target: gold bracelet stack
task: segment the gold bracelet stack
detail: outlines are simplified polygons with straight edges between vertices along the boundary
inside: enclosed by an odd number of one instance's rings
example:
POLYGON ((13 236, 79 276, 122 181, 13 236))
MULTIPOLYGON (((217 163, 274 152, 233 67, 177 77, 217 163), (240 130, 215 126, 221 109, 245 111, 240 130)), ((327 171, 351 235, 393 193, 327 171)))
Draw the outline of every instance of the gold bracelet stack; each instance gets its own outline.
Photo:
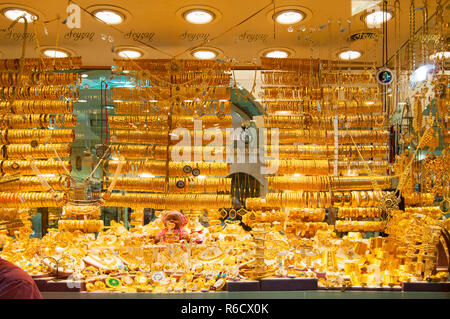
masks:
POLYGON ((430 193, 413 193, 409 194, 405 194, 404 196, 405 200, 405 205, 411 206, 420 205, 432 205, 434 201, 435 197, 434 194, 430 193))
MULTIPOLYGON (((68 85, 80 82, 80 73, 46 73, 36 72, 34 73, 24 73, 21 75, 20 82, 35 85, 68 85)), ((18 83, 18 76, 16 73, 6 72, 0 72, 0 86, 16 86, 18 83)))
POLYGON ((231 178, 207 178, 200 179, 192 177, 190 178, 169 178, 169 193, 229 193, 231 188, 231 178))
POLYGON ((114 142, 122 144, 123 143, 146 144, 158 144, 167 145, 169 137, 168 132, 163 130, 148 130, 144 131, 136 130, 111 130, 111 136, 114 142))
POLYGON ((113 193, 110 198, 106 200, 104 206, 113 207, 115 206, 120 207, 130 207, 135 208, 144 207, 151 207, 162 210, 167 209, 216 209, 224 207, 231 207, 231 195, 199 194, 166 194, 132 193, 128 193, 124 195, 113 193))
POLYGON ((115 104, 115 114, 130 115, 166 115, 170 110, 172 114, 181 115, 186 115, 188 114, 193 115, 200 112, 203 114, 216 114, 218 113, 227 114, 231 113, 231 105, 230 101, 204 101, 200 102, 194 101, 185 101, 178 103, 174 103, 170 101, 157 101, 144 103, 139 101, 117 101, 115 104))
POLYGON ((256 210, 258 211, 251 211, 246 214, 242 217, 242 222, 249 226, 252 226, 259 223, 271 223, 282 220, 284 215, 284 212, 280 211, 272 210, 274 211, 260 211, 256 210))
POLYGON ((379 206, 383 198, 383 195, 381 191, 353 191, 349 192, 333 192, 332 201, 332 205, 335 207, 369 207, 379 206))
MULTIPOLYGON (((116 181, 116 188, 121 190, 134 191, 149 191, 157 193, 162 193, 166 192, 167 186, 166 188, 166 183, 165 178, 161 177, 162 178, 156 178, 134 177, 119 177, 116 181)), ((106 181, 104 187, 105 189, 110 185, 111 181, 106 181)))
POLYGON ((292 175, 292 174, 315 175, 327 175, 330 169, 328 160, 299 160, 291 159, 289 160, 266 160, 265 164, 267 168, 268 167, 277 167, 277 174, 292 175))
POLYGON ((305 221, 314 222, 321 222, 325 219, 325 215, 326 213, 324 208, 308 208, 294 209, 290 208, 288 213, 289 215, 290 220, 296 221, 300 221, 307 222, 305 221))
MULTIPOLYGON (((318 128, 327 129, 334 129, 334 116, 327 116, 325 117, 317 115, 304 114, 302 115, 263 115, 264 125, 267 128, 278 128, 283 129, 287 128, 294 129, 320 129, 318 128)), ((339 128, 381 128, 384 124, 384 116, 375 114, 360 114, 356 115, 338 115, 338 122, 339 128)))
MULTIPOLYGON (((278 139, 281 144, 300 143, 311 143, 334 144, 334 131, 314 130, 306 130, 284 129, 279 131, 278 132, 278 139)), ((338 133, 338 139, 340 144, 353 144, 353 140, 356 143, 386 143, 390 135, 388 131, 376 130, 353 130, 347 131, 340 130, 338 133)), ((271 131, 268 129, 267 136, 267 143, 271 143, 271 131)))
POLYGON ((165 116, 108 116, 109 128, 112 129, 137 129, 141 130, 154 129, 159 129, 168 130, 168 118, 165 116))
MULTIPOLYGON (((328 146, 320 145, 281 145, 273 147, 270 145, 265 146, 265 151, 268 156, 272 156, 278 152, 278 157, 286 159, 321 159, 334 157, 334 147, 329 145, 328 146)), ((385 145, 360 145, 358 147, 359 151, 364 158, 387 158, 389 147, 385 145)), ((340 158, 350 159, 355 160, 353 159, 359 160, 360 158, 357 148, 353 145, 339 145, 338 150, 338 154, 340 158)))
MULTIPOLYGON (((342 88, 334 87, 309 87, 311 86, 304 87, 298 86, 288 87, 276 86, 264 87, 263 85, 264 95, 264 99, 269 100, 275 99, 282 100, 292 100, 296 101, 301 100, 338 100, 342 91, 344 99, 349 100, 360 100, 365 99, 374 100, 379 92, 378 87, 369 87, 365 88, 355 87, 346 87, 342 88)), ((332 109, 326 107, 327 111, 332 109)), ((341 101, 337 102, 341 104, 341 101)))
POLYGON ((331 189, 336 190, 367 190, 374 189, 373 183, 377 183, 380 188, 384 189, 391 188, 391 176, 344 176, 342 177, 333 177, 331 180, 331 189))
POLYGON ((122 101, 133 100, 138 100, 142 98, 149 100, 168 100, 172 97, 175 97, 175 101, 179 103, 185 100, 193 100, 197 99, 204 100, 219 100, 228 99, 230 95, 230 88, 226 86, 218 86, 205 88, 190 86, 183 86, 179 85, 177 91, 173 92, 170 87, 137 87, 133 88, 119 87, 113 87, 112 90, 113 99, 122 101))
MULTIPOLYGON (((285 219, 286 213, 278 210, 274 210, 272 211, 253 211, 249 212, 243 216, 242 221, 246 224, 250 226, 259 223, 268 223, 279 222, 285 219)), ((308 208, 304 208, 302 209, 289 209, 288 216, 289 216, 289 220, 307 222, 320 222, 324 220, 325 216, 325 209, 321 208, 312 209, 308 208)))
POLYGON ((42 114, 27 114, 23 115, 0 115, 0 127, 4 129, 10 128, 11 129, 17 129, 46 128, 65 127, 75 127, 77 122, 76 115, 72 114, 60 114, 56 115, 42 114))
POLYGON ((338 211, 338 217, 341 218, 356 218, 360 217, 365 218, 380 218, 382 212, 381 208, 377 207, 340 207, 338 211))
POLYGON ((56 196, 61 196, 61 193, 41 192, 15 193, 10 193, 0 192, 0 204, 2 207, 13 208, 25 208, 48 207, 57 207, 62 206, 61 202, 57 200, 56 196))
POLYGON ((58 229, 61 231, 70 231, 72 232, 77 231, 81 231, 87 233, 101 232, 102 231, 104 227, 103 222, 102 220, 59 220, 58 223, 58 229))
POLYGON ((326 176, 275 176, 273 177, 266 177, 268 184, 269 189, 276 190, 284 190, 297 191, 301 190, 310 191, 325 191, 330 189, 330 177, 326 176))
POLYGON ((381 102, 375 103, 371 100, 364 101, 350 100, 341 101, 337 100, 330 101, 318 100, 276 100, 264 101, 265 108, 267 109, 267 113, 277 115, 277 112, 289 112, 290 114, 299 115, 306 113, 311 114, 328 114, 332 113, 339 114, 349 114, 353 113, 362 114, 366 113, 368 114, 381 113, 383 110, 383 106, 381 102))
MULTIPOLYGON (((16 100, 10 104, 12 112, 17 114, 19 111, 23 114, 40 114, 63 113, 73 113, 73 101, 49 100, 16 100)), ((3 103, 9 103, 8 101, 3 103)))
POLYGON ((0 183, 0 192, 17 192, 40 191, 50 191, 42 184, 40 179, 44 179, 47 184, 54 190, 59 191, 66 191, 70 189, 70 181, 68 177, 44 177, 26 176, 22 176, 18 180, 11 183, 0 183))
POLYGON ((252 198, 248 197, 250 198, 246 198, 245 207, 248 209, 258 211, 272 211, 277 209, 279 207, 274 206, 272 207, 268 205, 267 206, 266 199, 264 198, 252 198))
POLYGON ((6 143, 17 144, 24 144, 29 143, 32 141, 36 141, 39 143, 70 143, 74 141, 75 137, 74 130, 70 129, 31 129, 27 130, 23 129, 11 129, 7 130, 0 131, 0 136, 5 136, 6 140, 6 143))
MULTIPOLYGON (((55 161, 56 160, 52 159, 47 160, 36 160, 32 162, 42 174, 66 174, 67 172, 71 172, 72 169, 70 161, 55 161)), ((35 174, 31 167, 31 162, 26 160, 4 160, 0 162, 1 173, 6 174, 10 174, 33 175, 35 174)))
POLYGON ((305 207, 312 208, 326 208, 331 206, 331 194, 328 192, 317 192, 302 191, 298 192, 278 193, 270 193, 266 194, 266 202, 268 206, 273 207, 286 207, 301 208, 305 207))
POLYGON ((14 158, 21 159, 26 159, 29 157, 36 159, 52 158, 55 157, 55 150, 60 157, 71 157, 71 144, 40 144, 35 147, 28 144, 10 144, 5 146, 6 148, 6 158, 10 159, 14 158))
POLYGON ((428 216, 432 218, 439 219, 444 215, 444 213, 440 208, 439 206, 432 206, 428 207, 406 207, 405 210, 407 213, 420 214, 428 216))
POLYGON ((0 87, 0 95, 6 100, 12 100, 15 98, 22 100, 31 99, 40 100, 44 100, 49 99, 56 100, 61 98, 70 99, 78 99, 79 95, 79 91, 78 87, 73 88, 66 86, 44 86, 40 87, 37 86, 33 87, 0 87))
MULTIPOLYGON (((339 174, 343 175, 350 174, 369 174, 370 172, 375 173, 386 173, 388 170, 388 163, 385 161, 364 161, 353 160, 355 161, 339 162, 338 165, 338 170, 339 174)), ((330 165, 330 169, 329 173, 332 174, 334 170, 334 167, 330 165)))
POLYGON ((227 141, 232 139, 227 135, 231 135, 230 131, 208 129, 207 130, 189 131, 185 131, 181 132, 173 131, 169 134, 168 131, 160 130, 111 130, 111 135, 113 138, 115 143, 125 143, 142 144, 167 145, 169 141, 172 146, 179 143, 189 145, 201 144, 205 145, 209 144, 212 140, 217 143, 221 141, 224 146, 227 141))
POLYGON ((202 121, 198 123, 202 125, 201 129, 214 128, 216 127, 222 129, 229 128, 233 128, 232 121, 232 115, 226 115, 222 117, 219 117, 215 115, 206 115, 196 118, 191 117, 193 116, 174 116, 172 119, 172 129, 180 128, 191 129, 195 129, 195 125, 194 121, 202 121))
POLYGON ((23 221, 29 219, 29 211, 28 209, 18 208, 0 208, 0 221, 14 221, 20 219, 23 221))
POLYGON ((385 226, 384 222, 380 221, 348 221, 338 220, 335 225, 336 231, 341 232, 381 232, 383 231, 385 226))
POLYGON ((289 237, 294 236, 298 238, 299 237, 313 237, 317 231, 322 230, 328 230, 329 226, 327 223, 323 222, 299 222, 291 221, 286 224, 286 235, 289 237))
POLYGON ((170 155, 170 161, 179 161, 186 157, 190 159, 194 159, 198 158, 207 161, 213 161, 217 159, 216 155, 221 159, 223 159, 227 151, 226 147, 203 146, 181 146, 175 145, 168 148, 165 146, 158 146, 152 145, 148 146, 144 145, 136 145, 127 144, 123 145, 112 145, 111 152, 114 156, 118 157, 123 156, 132 159, 145 159, 166 160, 168 151, 170 155))
MULTIPOLYGON (((23 59, 23 71, 28 72, 48 71, 61 70, 68 70, 79 69, 82 64, 81 57, 67 57, 65 58, 27 58, 23 59)), ((13 71, 18 72, 20 64, 20 59, 5 59, 0 61, 0 71, 13 71)))
MULTIPOLYGON (((231 188, 231 178, 205 178, 201 179, 195 178, 169 178, 168 187, 169 193, 215 193, 222 192, 220 193, 228 192, 231 188)), ((132 191, 146 191, 158 193, 163 193, 167 191, 167 186, 165 178, 145 177, 119 177, 116 182, 116 186, 118 189, 132 191)), ((105 188, 109 185, 109 181, 105 184, 105 188)))
POLYGON ((387 176, 377 176, 373 177, 359 176, 352 176, 336 177, 322 176, 281 176, 267 177, 268 183, 268 188, 276 190, 287 190, 296 191, 300 190, 311 191, 323 191, 332 189, 335 190, 364 190, 373 189, 373 182, 377 182, 380 188, 390 188, 391 184, 391 177, 387 176))
POLYGON ((96 219, 100 218, 100 207, 95 206, 81 205, 65 205, 63 208, 63 214, 64 218, 68 219, 73 218, 86 217, 92 219, 96 219))
MULTIPOLYGON (((168 121, 166 116, 145 116, 136 115, 132 116, 108 116, 109 124, 110 129, 139 129, 143 130, 152 129, 168 129, 168 121)), ((217 116, 204 115, 206 116, 199 117, 195 119, 191 116, 172 116, 172 129, 181 128, 190 129, 194 129, 194 121, 199 121, 200 127, 198 128, 202 129, 218 127, 222 129, 227 128, 232 128, 232 117, 227 115, 221 118, 217 116)))

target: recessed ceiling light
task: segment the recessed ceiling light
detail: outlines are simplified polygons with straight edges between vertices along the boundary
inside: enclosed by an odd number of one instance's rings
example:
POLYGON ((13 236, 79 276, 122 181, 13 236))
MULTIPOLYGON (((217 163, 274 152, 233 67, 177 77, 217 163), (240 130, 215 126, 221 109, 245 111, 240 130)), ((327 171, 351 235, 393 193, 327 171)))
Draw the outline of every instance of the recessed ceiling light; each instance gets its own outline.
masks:
POLYGON ((132 49, 122 49, 118 51, 117 52, 117 53, 120 57, 125 58, 133 59, 138 58, 142 56, 142 53, 136 50, 132 49))
POLYGON ((206 24, 212 22, 215 18, 215 17, 214 13, 208 10, 202 9, 193 9, 186 11, 183 15, 183 17, 189 22, 195 24, 206 24))
MULTIPOLYGON (((5 16, 5 17, 13 21, 22 16, 25 15, 25 19, 26 19, 28 23, 30 23, 37 20, 38 16, 26 10, 17 8, 9 8, 2 11, 5 16)), ((24 23, 23 19, 19 19, 18 22, 20 23, 24 23)))
POLYGON ((125 19, 125 18, 122 14, 117 11, 106 9, 103 10, 101 9, 99 10, 94 11, 94 15, 100 20, 108 24, 118 24, 122 23, 125 19))
POLYGON ((64 58, 69 56, 70 55, 66 52, 58 49, 45 49, 42 53, 48 57, 55 58, 64 58))
POLYGON ((195 58, 204 60, 213 59, 216 57, 217 57, 217 53, 211 50, 201 49, 200 50, 196 50, 192 52, 192 54, 195 58))
POLYGON ((291 54, 287 51, 281 50, 273 50, 265 53, 264 56, 270 58, 286 58, 291 54))
POLYGON ((438 52, 430 56, 431 61, 432 60, 439 59, 446 59, 450 58, 450 51, 446 51, 444 52, 438 52))
POLYGON ((347 50, 339 53, 339 58, 343 60, 353 60, 358 58, 362 56, 361 52, 352 50, 347 50))
POLYGON ((394 15, 390 12, 386 11, 376 11, 365 15, 364 19, 367 25, 379 25, 390 20, 393 16, 394 15))
POLYGON ((301 21, 305 18, 305 14, 302 12, 298 10, 290 9, 292 10, 285 10, 278 12, 275 15, 275 21, 281 24, 295 24, 301 21))

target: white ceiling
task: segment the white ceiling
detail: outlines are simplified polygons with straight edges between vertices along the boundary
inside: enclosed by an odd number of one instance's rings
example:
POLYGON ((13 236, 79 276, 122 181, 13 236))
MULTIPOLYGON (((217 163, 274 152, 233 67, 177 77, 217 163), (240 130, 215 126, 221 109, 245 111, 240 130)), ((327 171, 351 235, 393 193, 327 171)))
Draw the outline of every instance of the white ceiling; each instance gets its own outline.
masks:
MULTIPOLYGON (((272 2, 268 0, 210 0, 206 1, 190 0, 134 0, 130 1, 120 0, 104 0, 103 4, 118 6, 127 10, 130 14, 124 23, 116 26, 121 32, 99 22, 87 14, 82 12, 81 29, 69 29, 63 24, 58 25, 56 21, 48 23, 46 27, 48 34, 44 32, 43 24, 37 24, 36 33, 40 46, 55 46, 59 27, 59 46, 71 50, 77 55, 81 55, 85 66, 111 66, 114 57, 113 48, 124 45, 134 45, 144 51, 144 58, 169 58, 202 43, 202 40, 183 39, 182 35, 186 33, 202 35, 207 34, 212 39, 272 2), (187 23, 176 15, 177 10, 185 6, 202 4, 216 8, 223 15, 216 23, 204 25, 195 25, 187 23), (149 36, 143 42, 170 54, 166 55, 125 37, 131 31, 149 36), (77 40, 69 36, 71 32, 84 34, 86 38, 77 40), (102 39, 102 35, 113 37, 113 43, 102 39)), ((259 56, 262 50, 272 47, 285 47, 295 50, 293 57, 335 58, 337 50, 349 45, 346 40, 350 33, 367 28, 360 18, 363 12, 352 16, 352 0, 275 0, 276 7, 288 5, 300 5, 312 10, 312 15, 305 22, 294 27, 305 26, 306 32, 288 32, 288 26, 276 24, 274 37, 274 26, 267 16, 273 11, 272 5, 251 19, 208 44, 221 50, 224 56, 235 58, 242 63, 251 62, 254 58, 259 56), (304 39, 306 34, 310 32, 312 26, 316 30, 311 33, 312 44, 304 39), (257 42, 252 42, 244 35, 259 35, 257 42), (326 25, 331 21, 331 25, 318 32, 319 27, 326 25), (341 29, 348 28, 340 33, 338 22, 341 18, 341 29), (352 21, 349 30, 347 20, 352 21), (301 35, 300 41, 297 34, 301 35)), ((407 40, 409 33, 409 8, 410 0, 400 0, 402 14, 388 22, 389 54, 395 53, 398 45, 407 40), (400 19, 399 41, 394 41, 395 19, 400 19)), ((21 0, 14 3, 29 7, 41 14, 39 21, 53 20, 59 15, 62 21, 67 17, 66 8, 68 1, 46 0, 21 0)), ((0 51, 3 58, 16 58, 21 55, 22 42, 16 39, 12 39, 10 31, 1 31, 0 36, 0 51)), ((365 52, 359 60, 363 62, 370 61, 381 62, 381 40, 377 43, 372 40, 355 43, 351 47, 365 52)), ((27 47, 27 57, 37 57, 36 41, 30 40, 27 47)), ((85 8, 100 4, 96 1, 78 0, 76 3, 85 8)), ((2 15, 0 19, 0 29, 5 29, 12 23, 2 15)), ((416 10, 416 27, 422 26, 422 11, 416 10)), ((12 28, 13 33, 23 33, 23 24, 17 24, 12 28)), ((429 15, 435 12, 435 1, 429 1, 429 15)), ((417 8, 423 4, 422 0, 415 0, 417 8)), ((190 53, 186 53, 179 58, 191 58, 190 53)), ((33 26, 29 25, 28 32, 34 33, 33 26)), ((5 7, 5 3, 0 3, 0 8, 5 7)), ((394 1, 387 1, 392 6, 394 1)))

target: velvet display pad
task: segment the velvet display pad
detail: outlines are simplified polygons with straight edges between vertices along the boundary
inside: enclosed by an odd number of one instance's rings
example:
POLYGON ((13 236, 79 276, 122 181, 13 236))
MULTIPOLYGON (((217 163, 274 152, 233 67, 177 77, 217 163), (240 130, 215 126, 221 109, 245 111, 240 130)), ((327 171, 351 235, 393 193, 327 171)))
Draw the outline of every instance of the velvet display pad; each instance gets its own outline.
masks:
POLYGON ((314 290, 318 289, 318 280, 314 278, 266 278, 260 280, 261 291, 293 291, 310 290, 314 290))
POLYGON ((437 283, 429 282, 404 282, 403 284, 402 282, 403 291, 419 291, 438 292, 450 292, 450 282, 435 282, 437 283))
POLYGON ((229 292, 246 291, 260 291, 261 289, 260 285, 260 281, 227 281, 224 291, 225 290, 229 292))

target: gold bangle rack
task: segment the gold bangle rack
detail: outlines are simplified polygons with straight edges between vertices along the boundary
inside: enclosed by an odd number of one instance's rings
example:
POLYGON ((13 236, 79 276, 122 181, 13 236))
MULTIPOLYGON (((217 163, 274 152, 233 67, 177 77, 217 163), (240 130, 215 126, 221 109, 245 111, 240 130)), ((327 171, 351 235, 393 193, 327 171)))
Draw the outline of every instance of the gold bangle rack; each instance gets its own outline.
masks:
POLYGON ((257 126, 267 128, 267 134, 265 152, 273 158, 265 161, 266 168, 274 168, 273 175, 267 177, 269 193, 265 196, 264 202, 260 199, 247 199, 248 209, 255 209, 253 220, 276 221, 285 225, 286 234, 311 236, 320 229, 327 229, 327 223, 321 224, 325 217, 300 222, 298 216, 290 213, 303 209, 320 209, 337 207, 337 221, 335 226, 338 231, 382 231, 384 224, 379 220, 382 215, 379 205, 383 197, 382 189, 391 188, 391 177, 387 175, 390 167, 387 161, 389 150, 388 141, 391 133, 386 129, 382 103, 379 97, 380 89, 374 78, 367 73, 337 74, 334 62, 311 59, 279 59, 261 58, 263 70, 261 75, 263 96, 262 102, 265 112, 257 126), (270 216, 264 207, 275 208, 270 216), (359 221, 360 218, 373 219, 368 221, 359 221), (357 223, 351 218, 358 218, 357 223), (264 212, 264 217, 258 216, 264 212))
MULTIPOLYGON (((110 133, 112 143, 111 152, 112 157, 124 158, 123 174, 115 179, 115 189, 126 191, 124 195, 111 194, 104 205, 137 208, 146 207, 158 209, 177 209, 183 211, 194 209, 212 209, 229 208, 231 204, 231 179, 226 177, 229 173, 230 164, 214 161, 215 156, 225 156, 229 150, 225 147, 207 146, 212 138, 221 138, 224 145, 229 137, 224 129, 232 127, 230 92, 230 80, 229 67, 215 61, 154 59, 134 61, 115 60, 116 72, 121 72, 138 84, 135 88, 116 87, 112 89, 112 95, 115 102, 115 114, 108 117, 110 133), (184 161, 174 158, 174 154, 187 157, 191 160, 184 161), (184 141, 192 146, 181 146, 180 141, 184 141), (199 146, 193 141, 202 141, 199 146)), ((111 159, 105 163, 105 169, 110 175, 114 173, 121 161, 111 159)), ((109 187, 114 180, 110 177, 105 178, 104 187, 109 187)))
POLYGON ((71 171, 70 161, 62 159, 70 157, 75 136, 73 128, 76 124, 76 117, 73 113, 73 103, 77 101, 79 95, 77 86, 80 82, 81 78, 79 73, 73 71, 79 69, 81 65, 81 58, 77 57, 70 58, 42 59, 23 59, 23 69, 20 69, 20 60, 16 59, 0 60, 0 128, 1 158, 0 165, 1 173, 5 176, 13 176, 14 178, 4 183, 0 183, 0 207, 17 208, 53 207, 62 206, 67 193, 72 185, 68 175, 71 171), (71 72, 59 72, 67 69, 71 72))

